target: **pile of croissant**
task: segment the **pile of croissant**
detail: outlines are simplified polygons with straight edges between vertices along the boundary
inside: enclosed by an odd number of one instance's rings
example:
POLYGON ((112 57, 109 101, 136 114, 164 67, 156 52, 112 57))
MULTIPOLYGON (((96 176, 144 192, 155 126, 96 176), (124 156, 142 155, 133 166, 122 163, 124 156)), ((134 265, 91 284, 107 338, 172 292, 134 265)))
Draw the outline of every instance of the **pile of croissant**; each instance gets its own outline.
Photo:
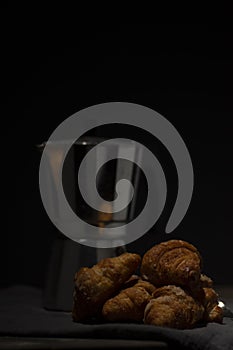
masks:
POLYGON ((180 240, 170 240, 156 245, 146 252, 142 259, 138 254, 126 253, 116 257, 103 259, 91 268, 82 267, 75 275, 72 316, 75 322, 85 322, 93 318, 99 318, 109 322, 142 322, 146 324, 181 329, 192 328, 201 323, 216 322, 221 323, 223 318, 223 311, 218 305, 218 296, 212 287, 212 280, 201 273, 202 267, 202 259, 197 249, 190 243, 180 240), (134 275, 135 271, 140 268, 140 276, 134 275))

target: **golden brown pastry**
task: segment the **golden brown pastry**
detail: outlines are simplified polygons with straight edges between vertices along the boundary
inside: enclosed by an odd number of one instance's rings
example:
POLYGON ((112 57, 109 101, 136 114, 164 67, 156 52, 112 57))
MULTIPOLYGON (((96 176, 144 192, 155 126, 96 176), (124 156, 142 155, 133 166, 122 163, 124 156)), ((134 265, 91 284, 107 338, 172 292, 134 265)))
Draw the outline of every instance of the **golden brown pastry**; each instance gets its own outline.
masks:
POLYGON ((218 306, 218 294, 213 290, 215 289, 211 288, 207 287, 208 288, 203 288, 204 296, 200 301, 201 301, 205 309, 204 315, 203 316, 203 320, 207 322, 213 322, 222 323, 223 317, 223 310, 222 308, 218 306))
POLYGON ((144 323, 152 325, 182 329, 193 328, 197 322, 201 320, 204 312, 204 308, 199 302, 194 300, 189 294, 180 287, 169 285, 156 289, 154 293, 153 292, 153 297, 146 306, 144 314, 144 323))
POLYGON ((171 284, 193 288, 199 283, 201 274, 201 257, 197 249, 192 245, 187 242, 180 240, 170 240, 156 245, 146 252, 142 259, 141 272, 142 277, 157 286, 167 285, 171 284))
POLYGON ((222 323, 223 317, 223 310, 222 308, 218 306, 218 300, 219 296, 218 295, 212 287, 213 287, 213 283, 212 279, 207 276, 203 274, 202 274, 200 279, 199 286, 195 289, 189 290, 190 294, 204 306, 205 312, 204 310, 203 321, 206 322, 213 322, 222 323))
POLYGON ((118 291, 121 287, 131 276, 139 265, 141 259, 138 254, 125 253, 117 257, 107 258, 102 260, 91 268, 83 267, 75 274, 75 283, 73 299, 74 300, 72 314, 73 320, 78 322, 83 321, 101 312, 103 304, 118 291))
POLYGON ((213 282, 212 279, 207 276, 203 274, 201 274, 200 279, 198 284, 191 288, 189 287, 191 286, 183 286, 184 288, 188 290, 188 291, 192 296, 193 298, 198 300, 202 302, 205 298, 204 288, 210 288, 213 286, 213 282))
POLYGON ((128 321, 134 321, 139 322, 143 320, 144 311, 147 304, 151 298, 153 293, 156 288, 150 283, 146 281, 138 280, 134 286, 121 290, 119 294, 112 298, 107 301, 106 302, 103 307, 102 314, 106 320, 113 322, 128 321))
POLYGON ((201 274, 200 281, 200 285, 202 288, 207 287, 211 288, 213 286, 213 282, 211 278, 203 274, 201 274))

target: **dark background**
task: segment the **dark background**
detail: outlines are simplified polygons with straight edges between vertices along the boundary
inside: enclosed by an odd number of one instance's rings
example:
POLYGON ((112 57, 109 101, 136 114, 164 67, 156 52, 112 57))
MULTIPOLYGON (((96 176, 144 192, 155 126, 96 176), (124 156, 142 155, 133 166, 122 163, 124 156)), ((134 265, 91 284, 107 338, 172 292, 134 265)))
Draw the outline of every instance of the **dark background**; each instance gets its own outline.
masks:
MULTIPOLYGON (((151 231, 139 240, 129 245, 128 250, 142 253, 155 243, 172 238, 179 238, 189 241, 197 246, 204 258, 204 270, 219 283, 232 283, 231 258, 233 251, 232 212, 232 74, 232 32, 229 28, 197 23, 189 24, 132 25, 122 24, 101 26, 79 25, 67 29, 60 16, 56 24, 48 26, 44 18, 26 14, 13 7, 3 11, 2 46, 3 105, 2 110, 2 158, 4 162, 2 189, 5 210, 2 215, 1 274, 0 282, 2 286, 19 283, 43 286, 49 260, 51 245, 57 233, 45 212, 39 195, 38 170, 40 157, 35 145, 46 140, 57 125, 73 113, 95 104, 114 101, 134 102, 152 108, 172 122, 184 140, 190 152, 194 167, 195 185, 192 201, 184 220, 169 237, 165 235, 164 228, 169 216, 169 208, 165 210, 161 218, 151 231)), ((153 141, 144 136, 145 145, 153 141)), ((172 175, 167 174, 172 189, 172 175)))

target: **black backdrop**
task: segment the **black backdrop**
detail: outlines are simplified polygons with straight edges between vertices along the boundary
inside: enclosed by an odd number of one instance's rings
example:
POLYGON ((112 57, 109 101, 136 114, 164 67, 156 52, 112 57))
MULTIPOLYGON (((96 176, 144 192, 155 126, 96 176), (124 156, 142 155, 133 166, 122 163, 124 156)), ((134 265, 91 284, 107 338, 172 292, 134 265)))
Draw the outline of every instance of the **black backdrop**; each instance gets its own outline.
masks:
POLYGON ((2 36, 2 65, 4 96, 2 112, 2 171, 3 175, 2 190, 2 201, 4 208, 2 224, 1 263, 2 272, 0 281, 2 286, 19 283, 43 286, 51 245, 56 232, 44 210, 39 196, 38 177, 39 157, 35 145, 47 139, 56 126, 67 117, 81 109, 99 103, 114 101, 123 101, 137 103, 153 108, 172 122, 183 138, 190 152, 194 167, 195 183, 193 198, 189 209, 183 221, 169 237, 164 234, 164 226, 170 211, 164 213, 161 219, 150 232, 139 240, 129 245, 128 250, 142 252, 157 242, 170 238, 181 238, 189 241, 199 248, 204 258, 205 271, 219 283, 232 283, 230 262, 233 251, 232 216, 232 80, 231 76, 232 60, 231 52, 232 32, 226 28, 201 24, 128 25, 124 24, 104 28, 84 26, 72 28, 72 33, 65 33, 65 27, 60 20, 57 27, 44 30, 43 18, 35 19, 33 15, 19 14, 17 9, 5 9, 2 36))

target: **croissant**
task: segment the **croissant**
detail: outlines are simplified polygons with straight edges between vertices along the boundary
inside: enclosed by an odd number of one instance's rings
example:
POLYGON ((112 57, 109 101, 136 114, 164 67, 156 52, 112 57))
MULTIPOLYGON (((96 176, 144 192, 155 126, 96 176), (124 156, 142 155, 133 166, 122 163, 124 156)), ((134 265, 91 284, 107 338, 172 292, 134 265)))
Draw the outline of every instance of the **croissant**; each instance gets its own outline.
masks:
POLYGON ((167 285, 171 284, 193 288, 199 283, 201 272, 201 257, 197 249, 189 243, 181 240, 170 240, 156 245, 144 254, 141 267, 141 273, 142 277, 157 286, 167 285))
POLYGON ((180 329, 193 328, 196 323, 202 319, 204 311, 204 307, 197 301, 185 291, 180 287, 172 285, 161 287, 155 290, 153 297, 146 306, 144 314, 144 323, 147 324, 165 327, 168 327, 180 329))
POLYGON ((213 322, 222 323, 223 317, 223 310, 222 308, 218 306, 218 295, 213 288, 205 287, 207 288, 203 288, 203 296, 200 300, 200 301, 203 305, 205 309, 204 315, 203 316, 203 320, 207 322, 213 322))
POLYGON ((139 280, 134 286, 121 290, 119 294, 112 298, 107 301, 106 302, 103 307, 102 314, 105 319, 112 322, 123 321, 128 321, 139 322, 143 320, 144 311, 147 304, 151 298, 153 293, 156 288, 150 283, 146 281, 139 280))
POLYGON ((201 274, 201 276, 199 284, 197 288, 192 290, 189 290, 190 294, 204 306, 205 312, 204 310, 203 321, 206 322, 213 322, 222 323, 223 317, 223 310, 222 308, 218 306, 218 300, 219 296, 213 288, 213 283, 212 279, 207 276, 203 274, 201 274))
POLYGON ((211 288, 213 286, 213 282, 211 278, 203 274, 201 274, 200 281, 200 285, 202 288, 207 287, 211 288))
POLYGON ((102 260, 91 268, 83 267, 75 274, 75 282, 73 298, 73 305, 72 314, 73 320, 77 322, 85 320, 101 312, 102 307, 106 300, 113 296, 113 294, 117 293, 121 287, 131 276, 139 265, 141 259, 138 254, 125 253, 117 257, 107 258, 102 260))

